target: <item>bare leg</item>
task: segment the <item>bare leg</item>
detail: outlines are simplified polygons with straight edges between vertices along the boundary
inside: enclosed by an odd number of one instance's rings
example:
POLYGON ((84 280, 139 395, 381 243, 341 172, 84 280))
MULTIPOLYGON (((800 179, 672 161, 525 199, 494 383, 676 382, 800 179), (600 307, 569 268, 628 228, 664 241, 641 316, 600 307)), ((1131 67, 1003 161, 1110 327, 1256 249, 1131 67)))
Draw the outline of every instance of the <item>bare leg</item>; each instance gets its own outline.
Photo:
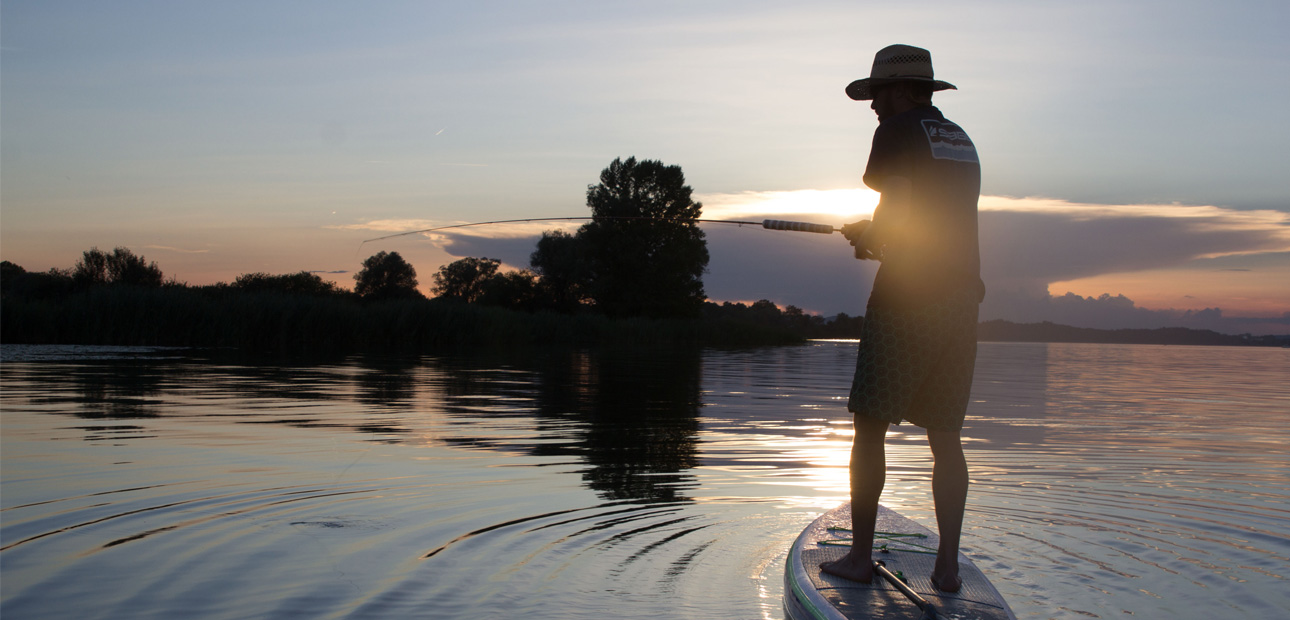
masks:
POLYGON ((959 431, 929 431, 928 436, 934 459, 933 478, 933 492, 936 515, 940 537, 940 543, 932 576, 933 583, 938 589, 949 592, 957 592, 961 586, 957 561, 969 480, 968 471, 961 443, 959 431))
POLYGON ((872 561, 871 557, 878 504, 885 482, 885 437, 889 423, 857 416, 855 420, 855 435, 851 454, 850 471, 851 503, 853 539, 851 550, 842 559, 821 564, 821 569, 829 574, 864 583, 871 582, 873 575, 872 561))

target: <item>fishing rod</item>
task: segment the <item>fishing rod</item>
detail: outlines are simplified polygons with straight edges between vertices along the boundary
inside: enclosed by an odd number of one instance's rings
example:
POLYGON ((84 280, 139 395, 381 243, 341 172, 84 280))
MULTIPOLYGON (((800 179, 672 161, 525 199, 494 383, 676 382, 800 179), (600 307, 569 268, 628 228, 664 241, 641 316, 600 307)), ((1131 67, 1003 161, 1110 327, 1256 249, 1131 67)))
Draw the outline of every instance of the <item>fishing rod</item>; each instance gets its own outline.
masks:
MULTIPOLYGON (((446 230, 498 224, 555 221, 575 221, 612 219, 617 220, 656 220, 660 218, 624 216, 611 216, 591 217, 580 217, 530 218, 467 223, 403 232, 365 240, 360 245, 370 242, 378 241, 410 235, 437 232, 446 230)), ((843 229, 824 224, 767 219, 760 222, 752 221, 705 219, 694 219, 689 221, 707 223, 760 226, 765 229, 828 234, 841 231, 843 229)))
POLYGON ((922 614, 919 620, 937 620, 942 617, 938 615, 936 607, 908 586, 901 578, 890 571, 882 560, 875 560, 872 567, 883 579, 887 581, 918 607, 922 614))

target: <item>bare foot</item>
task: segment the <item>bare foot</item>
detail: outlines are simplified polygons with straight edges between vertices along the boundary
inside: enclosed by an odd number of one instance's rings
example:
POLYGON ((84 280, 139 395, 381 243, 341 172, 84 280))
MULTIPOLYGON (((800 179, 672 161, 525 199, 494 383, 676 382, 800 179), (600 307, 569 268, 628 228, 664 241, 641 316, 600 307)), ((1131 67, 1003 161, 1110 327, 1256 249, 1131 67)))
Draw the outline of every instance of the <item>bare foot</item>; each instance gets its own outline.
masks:
POLYGON ((873 578, 873 568, 871 560, 867 558, 856 558, 851 553, 836 561, 820 563, 820 568, 825 573, 860 583, 870 583, 873 578))
POLYGON ((941 591, 950 593, 959 592, 962 582, 959 576, 959 568, 957 560, 957 553, 950 555, 946 553, 940 553, 937 558, 930 578, 934 587, 941 591), (942 557, 954 557, 954 561, 943 561, 942 557))
POLYGON ((940 577, 934 572, 930 577, 931 582, 936 589, 944 592, 951 593, 957 592, 960 590, 962 583, 961 579, 956 575, 944 577, 940 577))

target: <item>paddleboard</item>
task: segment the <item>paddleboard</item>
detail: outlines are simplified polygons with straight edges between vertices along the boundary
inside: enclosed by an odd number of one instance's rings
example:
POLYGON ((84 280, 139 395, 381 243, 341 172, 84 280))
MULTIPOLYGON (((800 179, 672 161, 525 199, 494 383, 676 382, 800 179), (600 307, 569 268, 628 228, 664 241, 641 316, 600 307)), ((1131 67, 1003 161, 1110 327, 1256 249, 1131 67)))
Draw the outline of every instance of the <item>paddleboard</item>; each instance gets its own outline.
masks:
MULTIPOLYGON (((788 620, 856 620, 882 618, 920 618, 924 614, 912 599, 877 574, 869 585, 822 573, 820 563, 841 559, 850 549, 850 506, 848 502, 815 519, 797 538, 790 551, 785 572, 784 607, 788 620)), ((903 581, 915 594, 934 606, 939 617, 957 620, 1017 620, 1000 594, 979 569, 963 553, 959 554, 960 577, 963 583, 958 593, 946 593, 936 589, 930 580, 939 538, 936 533, 884 506, 880 506, 876 524, 873 559, 882 561, 890 572, 903 577, 903 581)))

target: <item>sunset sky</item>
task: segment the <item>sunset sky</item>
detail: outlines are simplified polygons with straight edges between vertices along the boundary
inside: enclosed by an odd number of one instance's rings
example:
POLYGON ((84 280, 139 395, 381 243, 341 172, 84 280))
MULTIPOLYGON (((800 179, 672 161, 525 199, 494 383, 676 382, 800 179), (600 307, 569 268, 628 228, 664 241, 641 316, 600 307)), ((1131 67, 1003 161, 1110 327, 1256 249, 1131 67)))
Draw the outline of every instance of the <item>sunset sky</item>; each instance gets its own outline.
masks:
MULTIPOLYGON (((188 2, 4 0, 0 16, 0 257, 31 270, 71 267, 85 249, 124 246, 158 263, 167 276, 196 285, 231 280, 241 273, 314 271, 349 287, 362 259, 380 250, 397 251, 413 263, 424 286, 440 266, 461 256, 490 256, 522 269, 544 224, 471 228, 462 233, 362 242, 393 233, 472 221, 588 215, 584 192, 615 157, 653 159, 681 166, 708 219, 804 219, 837 225, 868 216, 877 198, 860 183, 876 117, 842 92, 848 81, 867 75, 875 51, 894 42, 930 48, 938 77, 960 88, 936 95, 936 104, 973 136, 982 158, 981 239, 988 294, 981 317, 1102 327, 1200 326, 1230 333, 1290 333, 1290 118, 1283 112, 1290 98, 1290 3, 1276 1, 999 2, 652 2, 188 2)), ((825 314, 862 314, 874 266, 853 260, 842 237, 707 225, 711 262, 705 289, 714 301, 764 299, 825 314)))

